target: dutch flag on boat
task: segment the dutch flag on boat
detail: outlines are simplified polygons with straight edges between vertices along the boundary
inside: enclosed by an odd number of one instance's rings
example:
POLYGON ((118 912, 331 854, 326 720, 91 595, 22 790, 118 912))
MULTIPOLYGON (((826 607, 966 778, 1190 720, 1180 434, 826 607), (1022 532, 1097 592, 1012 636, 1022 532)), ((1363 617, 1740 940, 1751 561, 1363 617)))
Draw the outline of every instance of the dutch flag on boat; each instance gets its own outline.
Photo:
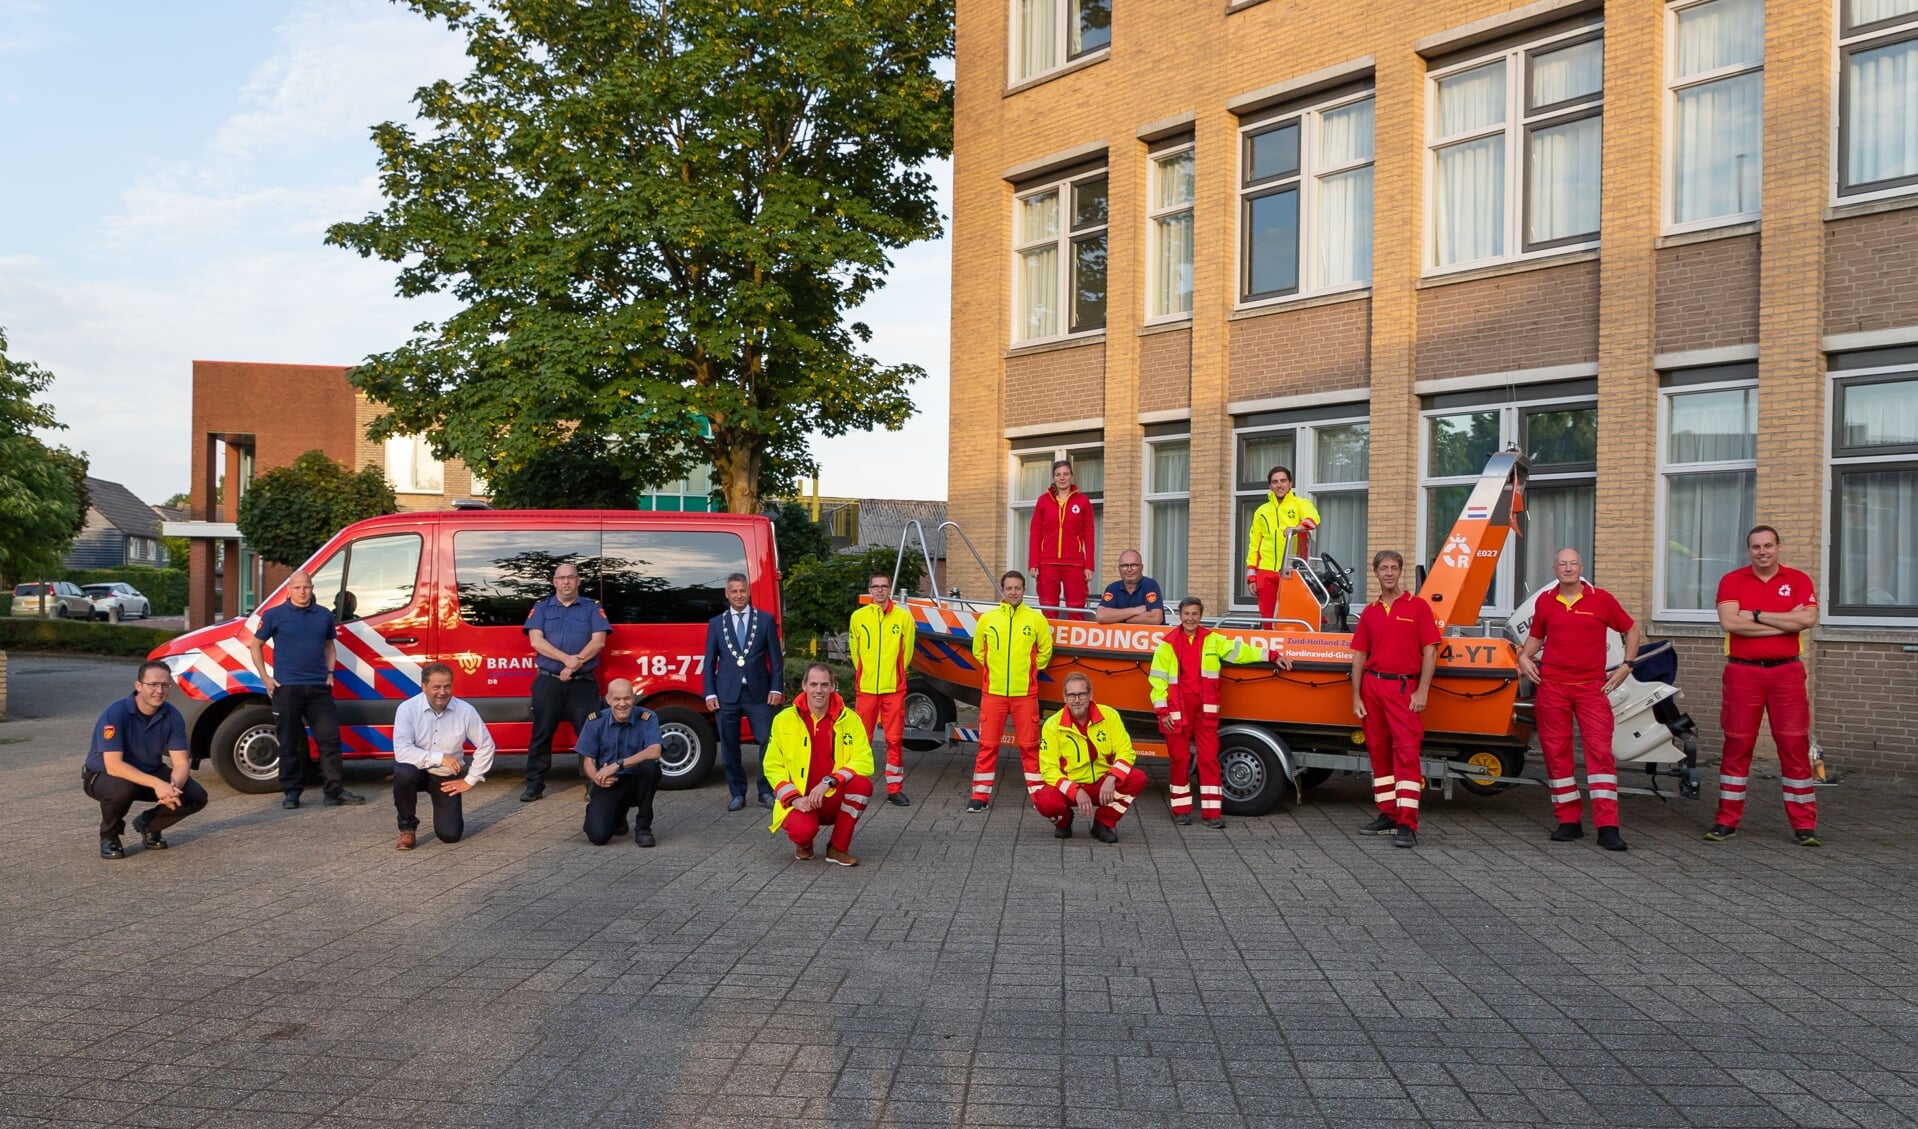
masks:
POLYGON ((1474 519, 1485 519, 1489 518, 1489 507, 1482 505, 1468 505, 1464 513, 1464 517, 1469 520, 1474 519))

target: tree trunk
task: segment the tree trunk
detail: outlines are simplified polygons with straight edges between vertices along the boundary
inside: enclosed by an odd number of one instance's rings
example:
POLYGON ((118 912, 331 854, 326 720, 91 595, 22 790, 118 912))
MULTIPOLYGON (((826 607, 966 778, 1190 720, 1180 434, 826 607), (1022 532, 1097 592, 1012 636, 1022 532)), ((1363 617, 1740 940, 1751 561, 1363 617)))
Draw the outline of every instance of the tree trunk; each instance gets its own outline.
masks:
POLYGON ((714 461, 714 472, 719 480, 727 512, 745 514, 757 513, 759 506, 758 483, 762 456, 746 443, 738 442, 736 437, 722 436, 714 461))

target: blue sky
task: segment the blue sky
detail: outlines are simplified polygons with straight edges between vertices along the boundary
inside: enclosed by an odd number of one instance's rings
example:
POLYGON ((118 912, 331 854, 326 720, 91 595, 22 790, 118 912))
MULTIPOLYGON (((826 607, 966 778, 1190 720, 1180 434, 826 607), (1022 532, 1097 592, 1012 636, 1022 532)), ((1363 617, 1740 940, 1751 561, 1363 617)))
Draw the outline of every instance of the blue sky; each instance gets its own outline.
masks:
MULTIPOLYGON (((438 301, 394 298, 390 267, 320 243, 325 226, 377 208, 376 155, 367 132, 378 121, 412 119, 410 94, 424 83, 465 70, 458 39, 388 0, 0 0, 0 320, 13 358, 36 361, 56 374, 53 403, 69 430, 54 439, 89 453, 95 473, 155 502, 188 485, 191 362, 197 358, 347 365, 403 341, 412 325, 448 312, 438 301)), ((876 330, 872 350, 884 362, 916 362, 930 374, 914 391, 921 412, 904 431, 815 441, 824 494, 862 496, 884 481, 887 496, 943 499, 946 490, 949 252, 942 240, 898 255, 890 286, 859 315, 876 330)), ((949 165, 938 172, 949 212, 949 165)))

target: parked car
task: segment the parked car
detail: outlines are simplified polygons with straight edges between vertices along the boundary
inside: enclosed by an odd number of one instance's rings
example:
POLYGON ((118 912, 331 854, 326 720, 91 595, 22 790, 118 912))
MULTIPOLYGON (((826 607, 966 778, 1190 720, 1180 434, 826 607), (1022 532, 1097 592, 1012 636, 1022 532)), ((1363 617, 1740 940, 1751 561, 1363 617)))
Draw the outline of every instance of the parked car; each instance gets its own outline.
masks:
POLYGON ((51 582, 51 597, 47 595, 48 584, 43 582, 17 584, 12 597, 11 615, 17 617, 41 617, 50 615, 56 618, 74 618, 91 621, 96 615, 94 604, 77 586, 68 581, 51 582), (50 609, 47 602, 50 598, 52 602, 50 609))
POLYGON ((150 615, 150 600, 131 585, 123 582, 85 584, 81 589, 91 602, 94 613, 100 618, 114 621, 137 618, 144 619, 150 615))

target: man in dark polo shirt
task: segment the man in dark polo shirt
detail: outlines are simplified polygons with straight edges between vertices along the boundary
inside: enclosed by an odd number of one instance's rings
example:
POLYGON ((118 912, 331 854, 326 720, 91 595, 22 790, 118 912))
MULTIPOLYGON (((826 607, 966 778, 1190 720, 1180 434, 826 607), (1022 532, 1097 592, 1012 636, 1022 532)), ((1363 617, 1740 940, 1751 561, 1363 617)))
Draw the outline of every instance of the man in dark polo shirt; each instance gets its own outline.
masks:
POLYGON ((552 743, 562 720, 571 723, 576 737, 601 701, 595 677, 596 659, 610 633, 610 622, 596 601, 580 595, 580 575, 571 561, 557 565, 552 578, 555 593, 532 606, 522 627, 536 653, 537 672, 531 691, 532 730, 529 742, 524 789, 519 801, 532 802, 543 798, 545 776, 550 768, 552 743))
POLYGON ((1159 585, 1152 578, 1144 576, 1141 554, 1136 550, 1129 549, 1121 553, 1118 564, 1121 578, 1105 588, 1094 616, 1099 623, 1130 623, 1160 625, 1164 623, 1164 601, 1159 585))
POLYGON ((295 571, 286 583, 287 599, 262 612, 250 646, 254 668, 259 673, 272 702, 280 751, 279 770, 284 809, 299 808, 308 758, 307 729, 318 747, 326 806, 365 804, 365 798, 344 789, 338 712, 332 696, 336 629, 332 611, 317 603, 311 577, 304 571, 295 571), (263 651, 269 640, 274 644, 274 658, 270 671, 263 651))
POLYGON ((603 845, 626 830, 626 811, 635 808, 634 833, 636 846, 649 849, 657 843, 652 833, 654 795, 660 783, 662 742, 657 714, 636 705, 636 692, 630 681, 618 678, 609 684, 606 695, 608 707, 591 714, 580 733, 574 750, 581 756, 581 772, 589 780, 589 794, 583 830, 593 845, 603 845))
POLYGON ((125 858, 120 838, 126 814, 137 801, 157 804, 132 821, 147 850, 164 850, 167 846, 161 832, 205 807, 209 796, 199 784, 190 779, 190 757, 182 715, 165 700, 174 682, 167 665, 153 660, 139 665, 132 694, 109 705, 95 724, 83 771, 83 791, 101 804, 100 853, 103 859, 125 858))

